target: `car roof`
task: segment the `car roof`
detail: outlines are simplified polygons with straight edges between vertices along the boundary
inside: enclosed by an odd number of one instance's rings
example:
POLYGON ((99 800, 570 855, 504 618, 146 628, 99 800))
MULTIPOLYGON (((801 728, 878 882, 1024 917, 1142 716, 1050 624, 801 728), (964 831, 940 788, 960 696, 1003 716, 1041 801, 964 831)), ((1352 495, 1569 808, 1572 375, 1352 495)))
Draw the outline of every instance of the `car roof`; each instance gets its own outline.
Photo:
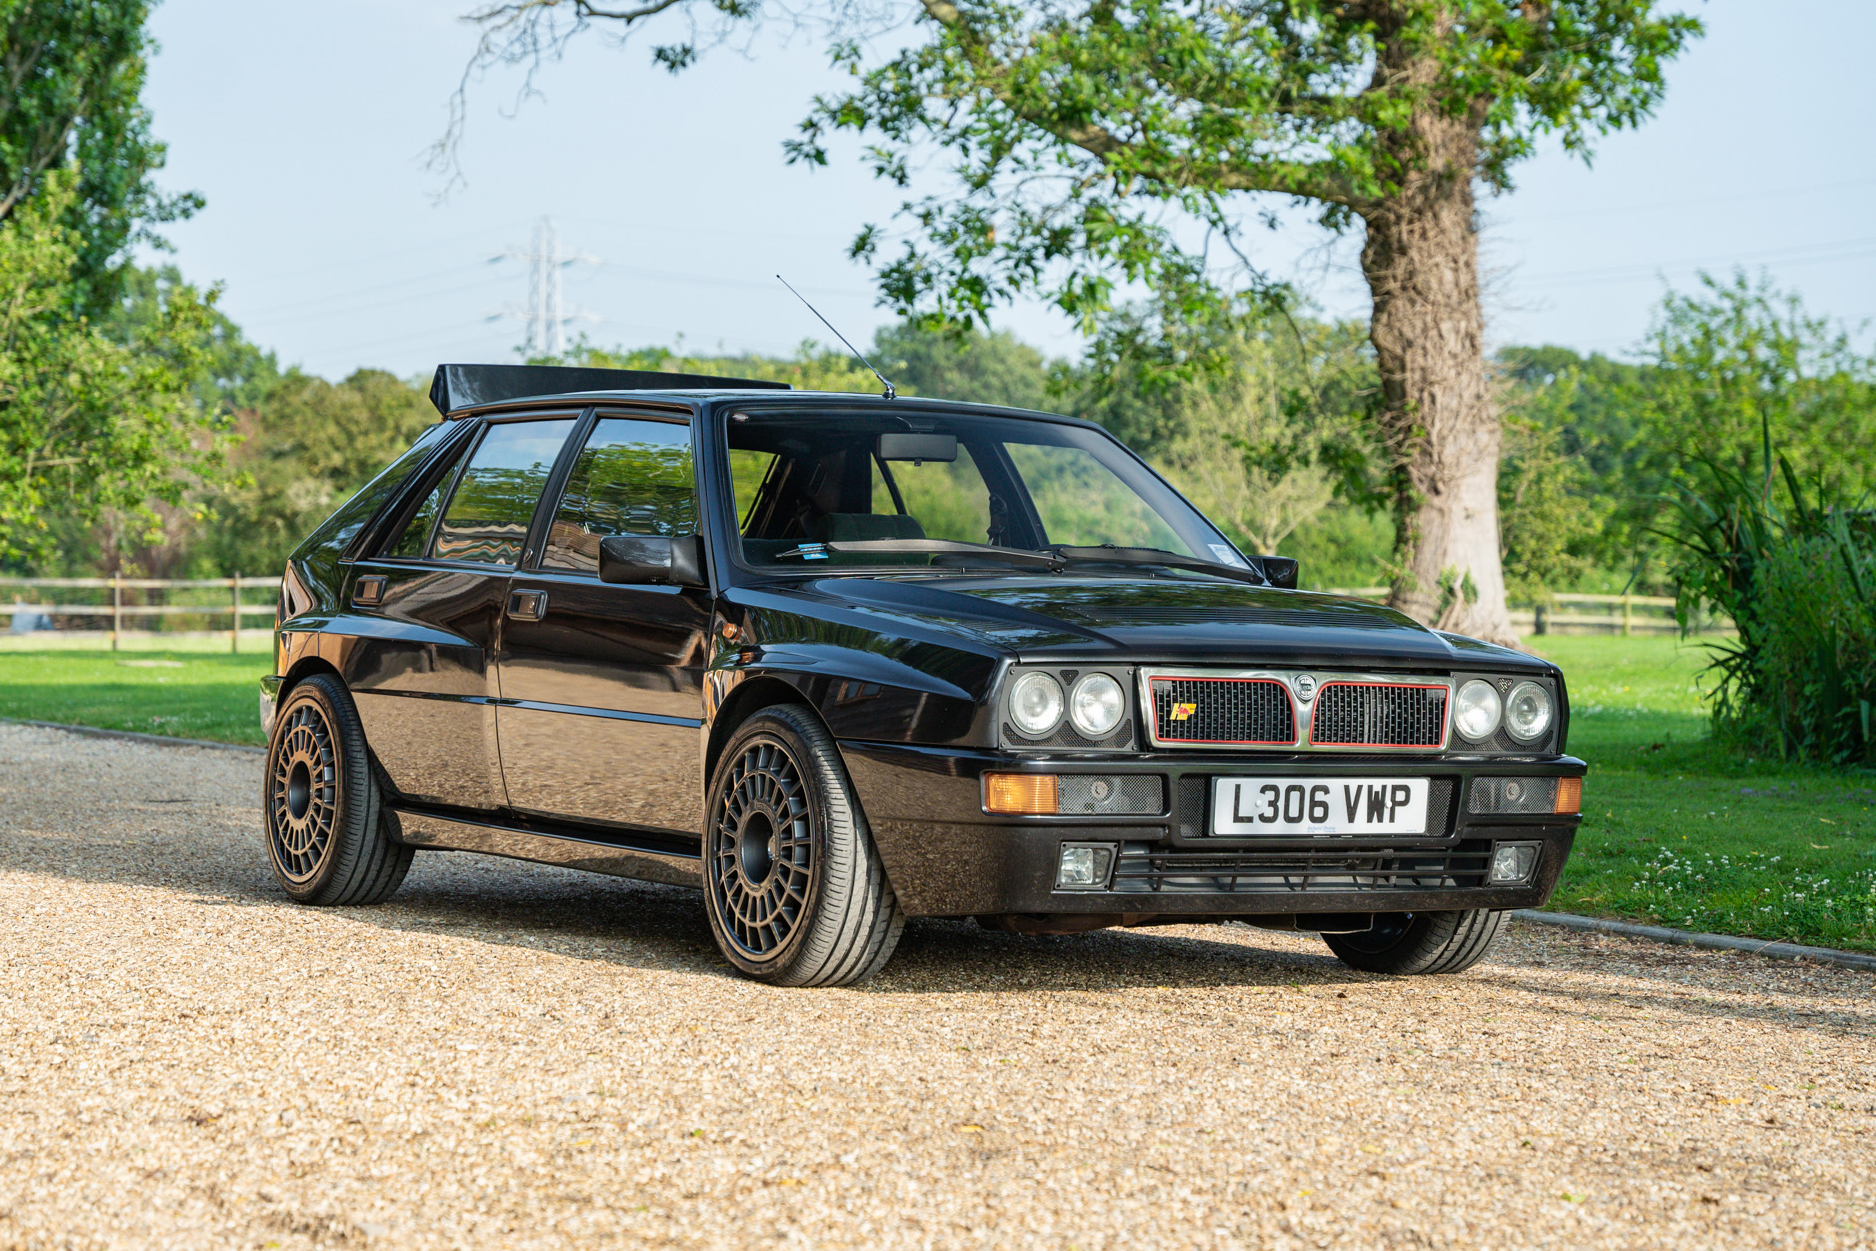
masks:
POLYGON ((756 401, 766 408, 801 407, 838 403, 844 406, 878 407, 884 413, 903 407, 1041 421, 1102 429, 1098 424, 1083 418, 1050 412, 947 399, 900 394, 890 400, 877 393, 767 389, 728 387, 710 388, 618 389, 553 393, 510 399, 451 411, 449 421, 521 409, 557 405, 676 403, 688 406, 699 402, 756 401))

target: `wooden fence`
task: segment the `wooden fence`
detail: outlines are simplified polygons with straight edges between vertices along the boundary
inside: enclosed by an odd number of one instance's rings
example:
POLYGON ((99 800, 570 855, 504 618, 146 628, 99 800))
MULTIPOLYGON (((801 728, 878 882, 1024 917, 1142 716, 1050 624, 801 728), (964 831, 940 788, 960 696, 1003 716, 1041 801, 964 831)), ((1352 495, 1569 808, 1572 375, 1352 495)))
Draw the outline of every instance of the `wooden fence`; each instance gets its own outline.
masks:
MULTIPOLYGON (((228 626, 213 633, 228 633, 231 649, 236 648, 244 619, 272 617, 279 579, 238 577, 213 579, 44 578, 0 577, 0 616, 11 626, 13 617, 24 610, 53 619, 56 626, 66 631, 108 628, 115 651, 127 624, 154 620, 165 634, 168 618, 227 618, 228 626), (28 593, 43 599, 45 591, 91 591, 100 602, 109 591, 108 603, 30 602, 28 593), (269 599, 263 604, 245 602, 244 596, 265 591, 269 599), (173 597, 180 591, 183 599, 206 599, 220 602, 177 602, 173 597), (163 602, 153 603, 151 592, 160 592, 163 602)), ((1559 593, 1552 604, 1513 606, 1512 626, 1527 636, 1556 632, 1662 633, 1679 629, 1673 614, 1675 601, 1669 597, 1559 593)), ((1385 599, 1389 587, 1332 588, 1331 593, 1370 599, 1385 599)), ((1698 629, 1716 631, 1730 628, 1730 622, 1716 617, 1696 623, 1698 629)), ((174 631, 180 635, 203 631, 174 631)))
MULTIPOLYGON (((1513 626, 1523 635, 1542 635, 1557 632, 1618 633, 1622 636, 1679 631, 1674 612, 1676 601, 1670 597, 1629 595, 1559 593, 1554 595, 1552 605, 1513 605, 1510 614, 1513 626)), ((1391 591, 1386 587, 1332 588, 1330 593, 1370 599, 1385 599, 1391 591)), ((1721 616, 1703 615, 1693 623, 1696 632, 1718 632, 1732 629, 1731 621, 1721 616)))
MULTIPOLYGON (((172 633, 182 637, 204 633, 227 633, 231 650, 237 649, 243 621, 256 617, 272 620, 280 578, 245 578, 239 575, 229 578, 201 579, 67 578, 0 577, 0 614, 11 628, 15 617, 27 612, 50 620, 51 628, 62 631, 109 630, 112 650, 117 650, 128 623, 150 622, 158 627, 153 631, 146 627, 138 633, 172 633), (169 631, 169 618, 228 619, 226 629, 169 631), (45 592, 79 591, 92 593, 87 597, 106 603, 45 602, 45 592), (265 591, 269 599, 263 604, 249 603, 243 597, 265 591), (172 597, 181 592, 180 602, 172 597)), ((61 600, 79 597, 60 595, 61 600)))

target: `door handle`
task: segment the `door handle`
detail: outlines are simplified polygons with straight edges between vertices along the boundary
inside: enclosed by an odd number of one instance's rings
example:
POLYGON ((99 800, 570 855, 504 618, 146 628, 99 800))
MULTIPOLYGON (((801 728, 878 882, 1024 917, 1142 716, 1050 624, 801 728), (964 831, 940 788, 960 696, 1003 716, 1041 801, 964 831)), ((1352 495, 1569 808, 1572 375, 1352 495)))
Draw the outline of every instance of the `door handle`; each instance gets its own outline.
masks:
POLYGON ((512 618, 525 621, 540 621, 544 615, 547 605, 547 592, 539 589, 525 589, 512 591, 506 614, 512 618))
POLYGON ((381 604, 387 584, 387 578, 380 575, 369 575, 358 578, 354 585, 352 599, 354 604, 364 606, 375 606, 381 604))

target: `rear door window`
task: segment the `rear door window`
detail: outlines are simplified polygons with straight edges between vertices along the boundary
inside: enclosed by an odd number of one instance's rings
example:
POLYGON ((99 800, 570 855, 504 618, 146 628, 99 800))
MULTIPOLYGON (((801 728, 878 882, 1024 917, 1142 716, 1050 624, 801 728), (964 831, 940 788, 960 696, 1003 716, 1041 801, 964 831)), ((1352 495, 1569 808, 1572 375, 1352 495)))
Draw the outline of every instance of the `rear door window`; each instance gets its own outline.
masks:
POLYGON ((530 523, 546 481, 577 420, 570 418, 505 422, 491 425, 475 450, 438 524, 432 554, 438 559, 511 566, 519 561, 530 523))
POLYGON ((540 563, 545 568, 596 574, 600 539, 618 535, 684 536, 698 532, 698 514, 689 425, 672 422, 618 417, 600 418, 574 463, 553 520, 540 563))
POLYGON ((415 512, 392 543, 387 546, 383 555, 396 558, 419 559, 425 554, 436 517, 454 481, 455 468, 462 458, 459 449, 438 474, 437 480, 415 512))

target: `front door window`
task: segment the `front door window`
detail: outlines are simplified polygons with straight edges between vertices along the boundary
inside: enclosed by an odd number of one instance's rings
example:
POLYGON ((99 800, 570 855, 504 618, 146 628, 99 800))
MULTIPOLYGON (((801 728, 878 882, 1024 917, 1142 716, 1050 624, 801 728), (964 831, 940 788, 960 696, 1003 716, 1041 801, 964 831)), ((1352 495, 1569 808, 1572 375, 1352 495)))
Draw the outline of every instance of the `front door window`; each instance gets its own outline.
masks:
POLYGON ((596 574, 600 539, 617 535, 683 536, 698 532, 698 513, 688 424, 609 417, 599 420, 574 465, 553 520, 540 563, 546 568, 596 574))

